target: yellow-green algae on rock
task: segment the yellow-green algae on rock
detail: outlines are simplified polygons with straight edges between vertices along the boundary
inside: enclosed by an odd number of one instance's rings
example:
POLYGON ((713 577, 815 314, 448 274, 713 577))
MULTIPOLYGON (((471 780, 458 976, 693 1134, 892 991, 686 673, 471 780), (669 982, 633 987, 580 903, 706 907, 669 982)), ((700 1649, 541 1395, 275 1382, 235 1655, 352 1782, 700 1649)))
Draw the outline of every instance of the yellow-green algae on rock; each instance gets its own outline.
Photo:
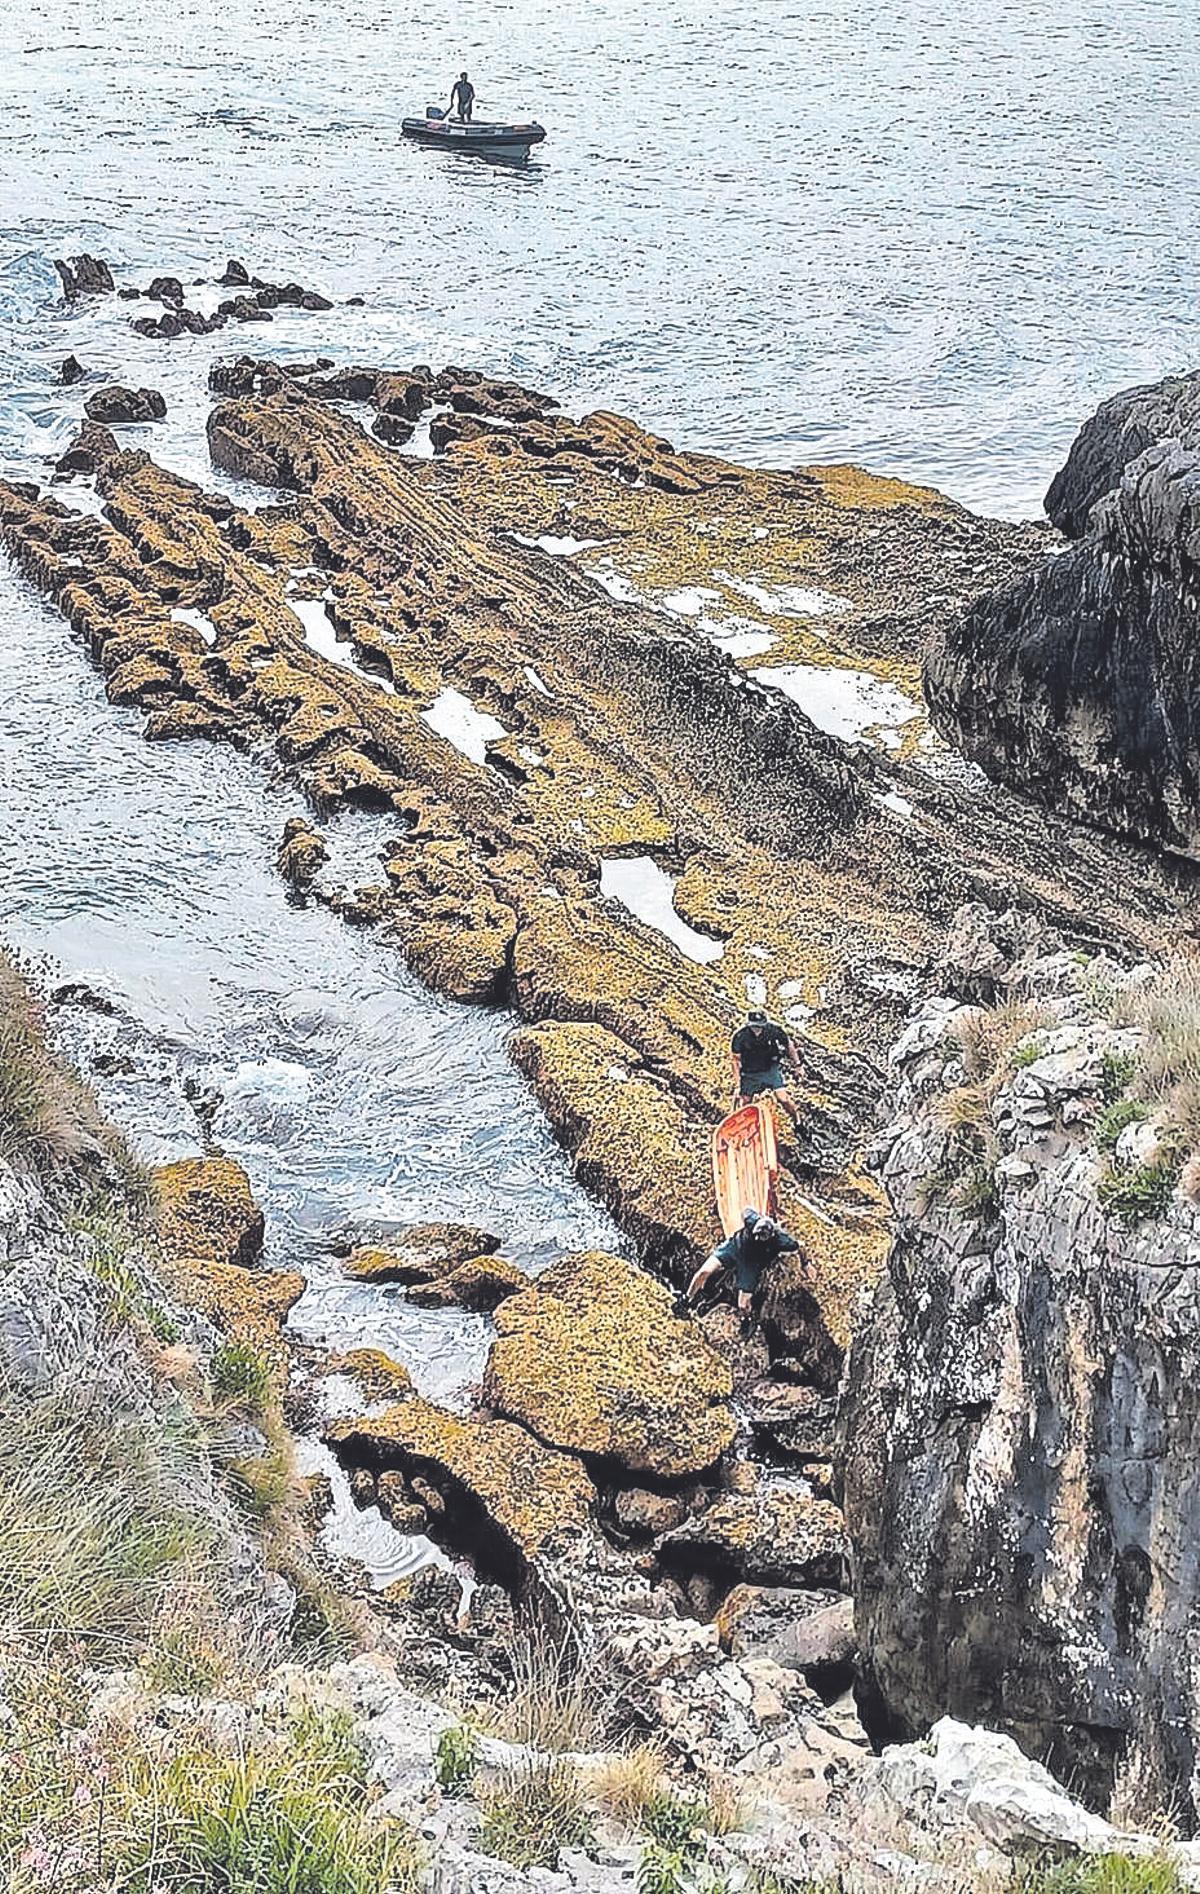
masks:
POLYGON ((484 1399, 494 1410, 524 1424, 548 1444, 591 1458, 615 1462, 629 1473, 665 1480, 683 1479, 708 1471, 732 1445, 737 1428, 731 1406, 732 1372, 694 1324, 673 1315, 670 1293, 632 1262, 600 1251, 562 1257, 520 1294, 505 1301, 495 1312, 497 1335, 484 1376, 484 1399))
POLYGON ((380 1416, 335 1422, 324 1436, 345 1464, 385 1472, 390 1469, 430 1481, 453 1505, 459 1525, 498 1535, 506 1552, 524 1564, 552 1555, 588 1526, 594 1493, 592 1483, 577 1458, 548 1449, 522 1427, 503 1420, 455 1416, 417 1395, 397 1403, 380 1416))
POLYGON ((306 1286, 302 1274, 258 1268, 264 1233, 263 1214, 254 1200, 248 1177, 239 1164, 223 1156, 186 1159, 157 1168, 152 1175, 160 1248, 166 1269, 177 1279, 187 1300, 232 1335, 260 1349, 280 1375, 287 1355, 281 1325, 306 1286))

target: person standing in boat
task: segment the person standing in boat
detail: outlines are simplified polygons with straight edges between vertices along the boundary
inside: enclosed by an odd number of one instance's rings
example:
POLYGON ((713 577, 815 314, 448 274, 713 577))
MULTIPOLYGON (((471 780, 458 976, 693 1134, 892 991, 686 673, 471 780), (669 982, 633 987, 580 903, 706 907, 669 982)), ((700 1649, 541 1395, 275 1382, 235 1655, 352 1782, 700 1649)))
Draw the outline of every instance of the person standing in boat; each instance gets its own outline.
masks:
POLYGON ((466 71, 463 71, 453 86, 450 101, 450 115, 458 117, 462 123, 471 123, 475 93, 466 71))

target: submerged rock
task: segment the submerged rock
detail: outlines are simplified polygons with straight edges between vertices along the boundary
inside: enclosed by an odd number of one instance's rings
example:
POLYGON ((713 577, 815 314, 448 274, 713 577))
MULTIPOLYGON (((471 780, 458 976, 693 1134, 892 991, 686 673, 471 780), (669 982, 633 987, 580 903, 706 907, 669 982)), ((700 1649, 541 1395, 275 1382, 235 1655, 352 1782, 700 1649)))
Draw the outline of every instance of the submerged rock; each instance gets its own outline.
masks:
POLYGON ((109 385, 88 396, 84 405, 85 414, 95 422, 108 424, 144 423, 163 419, 167 411, 165 399, 158 391, 144 388, 135 390, 119 385, 109 385))
POLYGON ((1197 657, 1196 607, 1200 594, 1200 457, 1173 442, 1151 448, 1127 468, 1117 488, 1095 505, 1086 538, 1002 591, 984 599, 933 642, 926 661, 926 692, 936 726, 987 772, 1043 800, 1120 831, 1191 853, 1200 852, 1200 701, 1195 688, 1197 657))
POLYGON ((683 1480, 712 1468, 735 1438, 730 1370, 693 1325, 674 1316, 669 1292, 637 1265, 616 1256, 595 1252, 561 1259, 496 1311, 497 1336, 485 1371, 484 1399, 498 1412, 523 1423, 549 1444, 659 1480, 683 1480))
POLYGON ((500 1246, 500 1239, 475 1227, 446 1222, 405 1226, 386 1236, 386 1246, 361 1246, 353 1248, 343 1265, 345 1274, 353 1280, 418 1284, 432 1282, 472 1260, 494 1256, 500 1246))

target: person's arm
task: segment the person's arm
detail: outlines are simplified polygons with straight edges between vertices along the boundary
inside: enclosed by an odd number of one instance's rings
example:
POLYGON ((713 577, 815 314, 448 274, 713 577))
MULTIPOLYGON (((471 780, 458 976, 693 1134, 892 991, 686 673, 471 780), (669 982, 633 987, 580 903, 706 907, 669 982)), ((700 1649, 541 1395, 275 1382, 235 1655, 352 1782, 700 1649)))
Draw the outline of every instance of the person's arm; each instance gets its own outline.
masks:
POLYGON ((795 1041, 791 1034, 785 1035, 786 1041, 787 1058, 789 1063, 798 1070, 800 1066, 800 1055, 795 1041))
POLYGON ((798 1240, 788 1232, 781 1229, 778 1234, 778 1249, 784 1253, 793 1253, 799 1251, 801 1246, 798 1240))

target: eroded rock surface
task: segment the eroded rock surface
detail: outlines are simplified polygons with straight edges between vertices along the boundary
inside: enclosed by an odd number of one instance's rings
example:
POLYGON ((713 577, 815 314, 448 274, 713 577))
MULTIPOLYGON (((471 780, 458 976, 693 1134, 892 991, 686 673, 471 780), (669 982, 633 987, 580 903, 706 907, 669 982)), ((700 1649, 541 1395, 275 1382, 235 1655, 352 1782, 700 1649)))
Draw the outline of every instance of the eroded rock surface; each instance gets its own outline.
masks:
POLYGON ((1141 1036, 1099 1014, 1096 993, 1137 992, 1141 977, 1053 952, 1026 959, 1020 984, 996 1010, 936 997, 919 1010, 894 1052, 895 1107, 876 1156, 897 1220, 889 1267, 852 1353, 847 1408, 846 1506, 862 1654, 893 1730, 920 1733, 946 1711, 1008 1730, 1028 1752, 1064 1769, 1100 1803, 1118 1789, 1125 1808, 1174 1807, 1195 1824, 1200 1519, 1195 1475, 1200 1442, 1200 1215, 1180 1167, 1182 1154, 1129 1086, 1141 1036))
POLYGON ((1119 485, 1126 470, 1148 449, 1164 441, 1175 441, 1189 451, 1200 450, 1200 374, 1190 373, 1121 392, 1103 402, 1075 437, 1066 462, 1053 479, 1046 497, 1046 512, 1053 523, 1072 539, 1084 536, 1095 504, 1119 485))
POLYGON ((1077 544, 976 606, 932 645, 926 665, 926 690, 934 722, 992 777, 1111 828, 1194 855, 1200 848, 1200 651, 1194 621, 1200 575, 1200 457, 1175 442, 1148 449, 1120 475, 1120 484, 1092 507, 1088 532, 1077 544))

